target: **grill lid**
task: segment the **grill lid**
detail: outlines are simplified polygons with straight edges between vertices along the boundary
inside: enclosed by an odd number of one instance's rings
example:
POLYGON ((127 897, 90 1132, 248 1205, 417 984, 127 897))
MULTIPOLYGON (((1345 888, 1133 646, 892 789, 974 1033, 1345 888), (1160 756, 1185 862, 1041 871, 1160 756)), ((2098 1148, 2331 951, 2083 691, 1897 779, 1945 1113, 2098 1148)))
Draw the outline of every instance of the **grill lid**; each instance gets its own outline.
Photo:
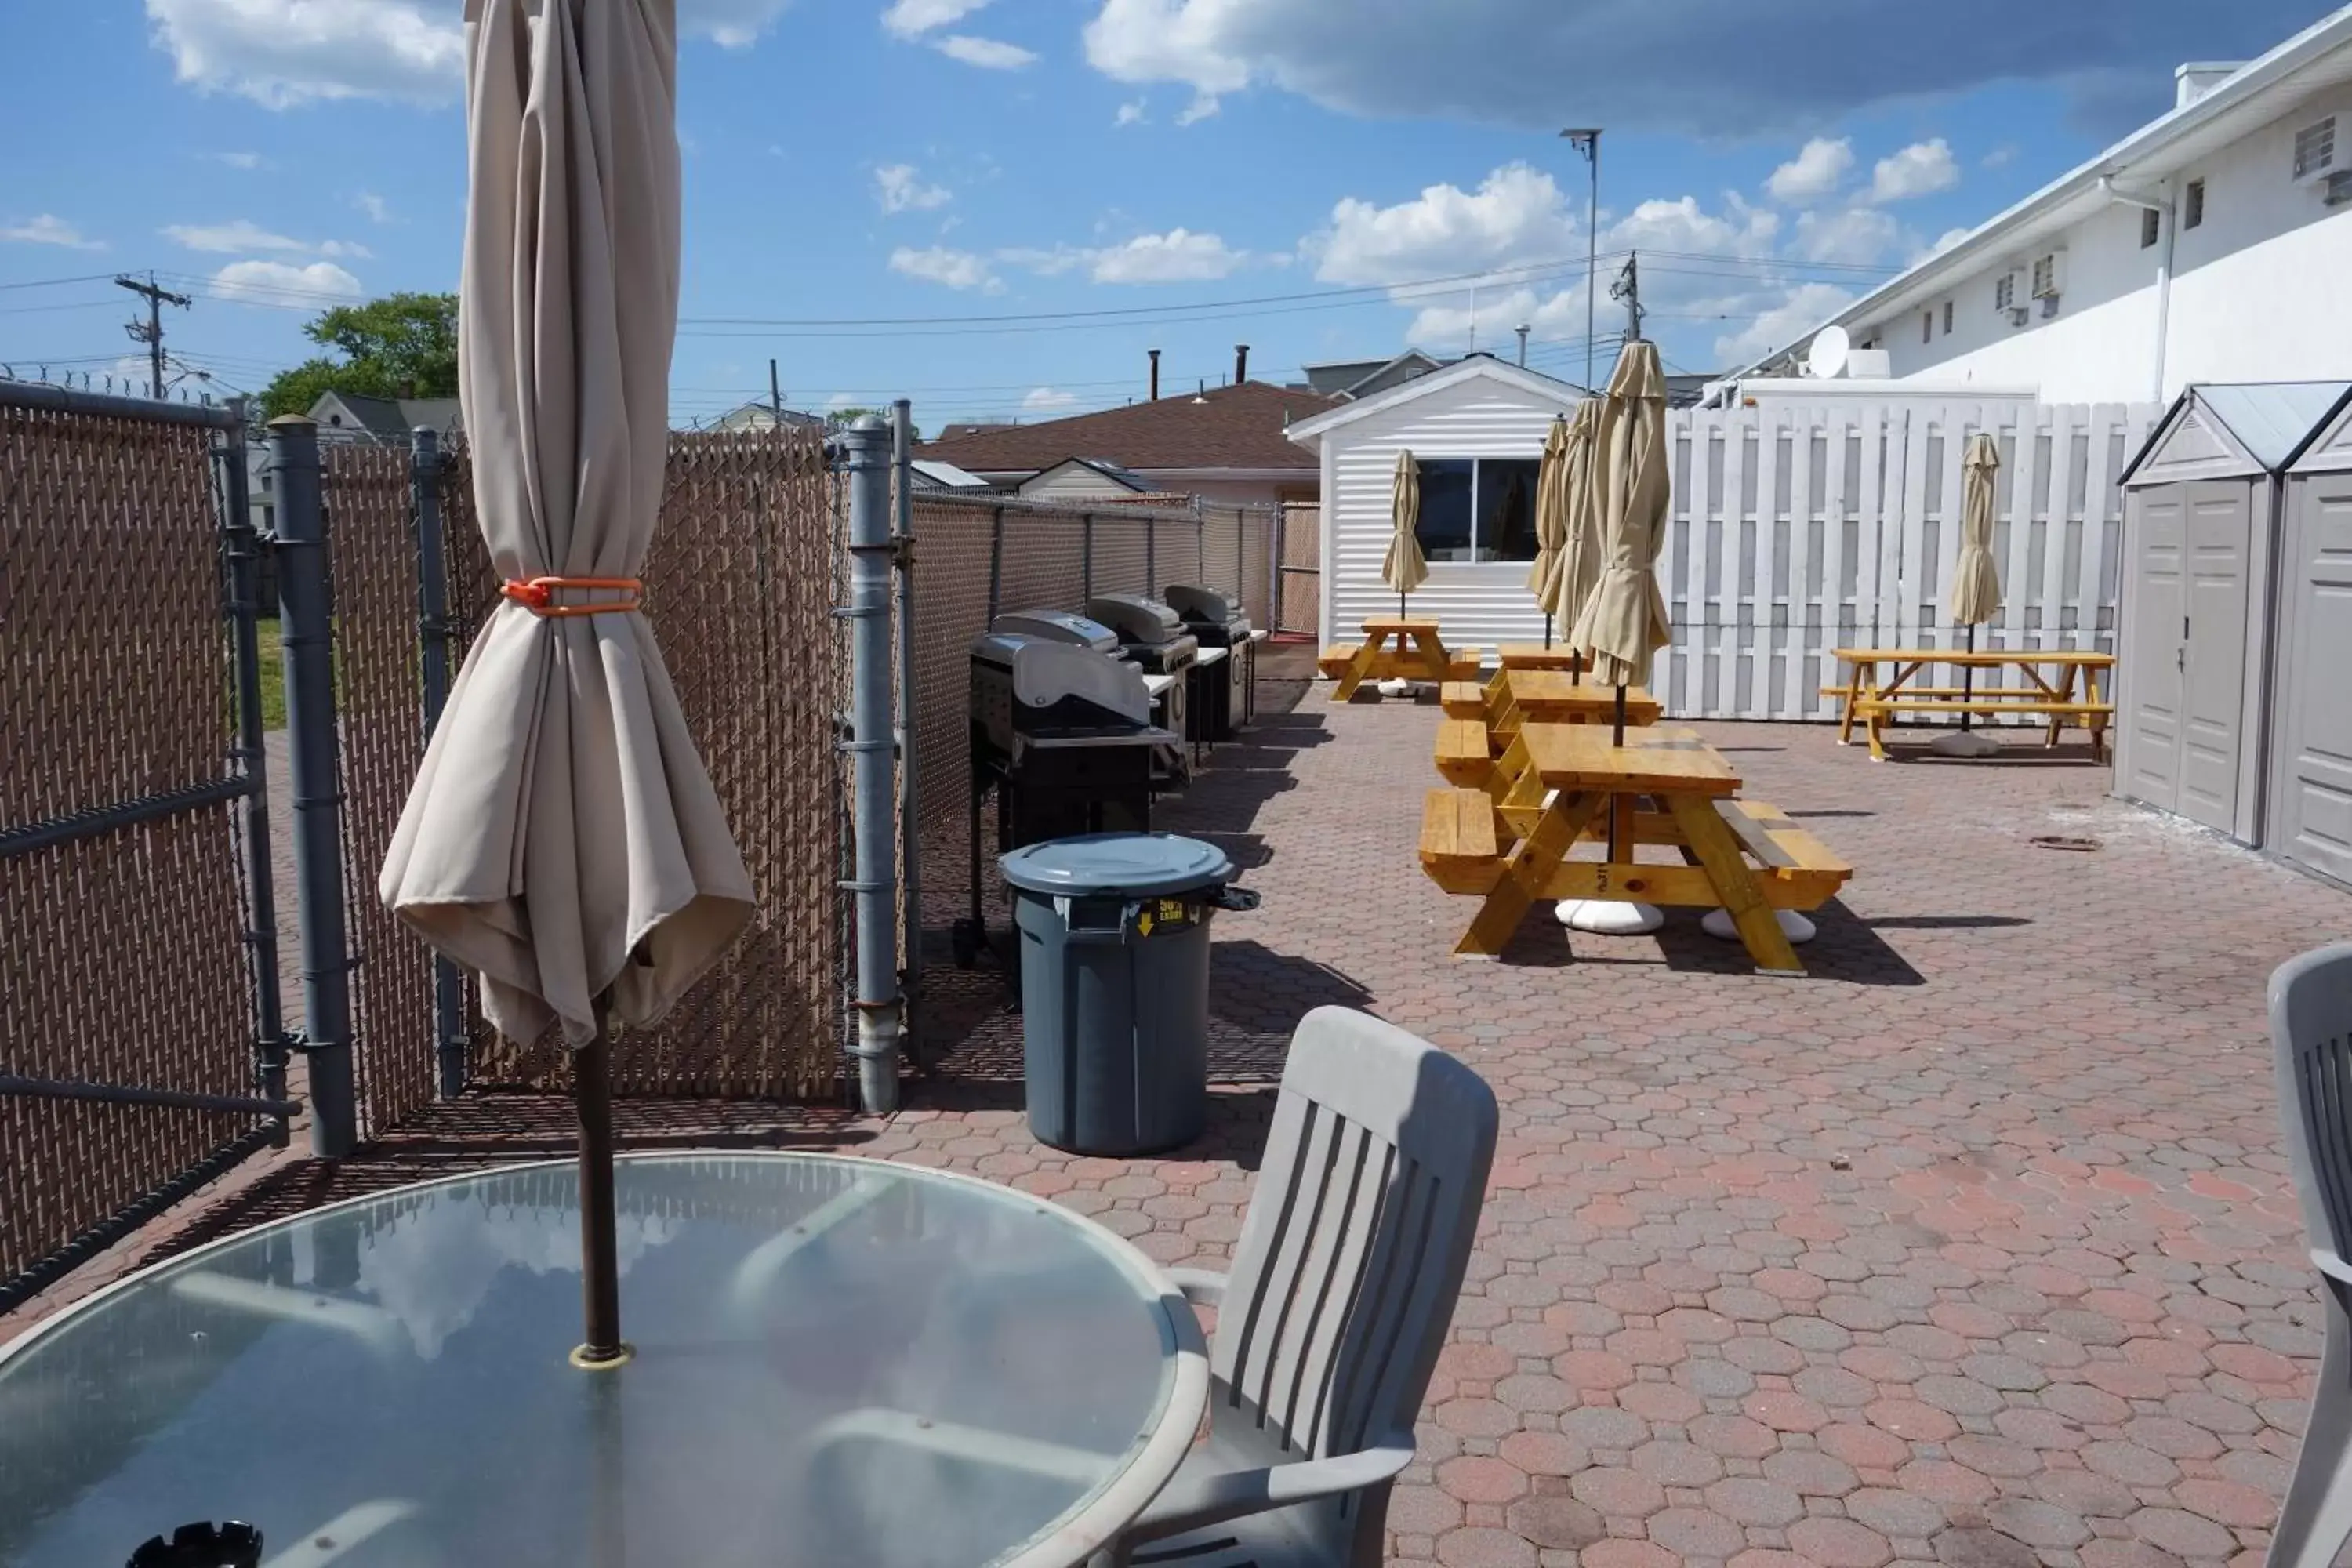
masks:
POLYGON ((1147 645, 1171 642, 1185 635, 1182 621, 1167 603, 1140 595, 1108 595, 1088 600, 1087 616, 1112 629, 1122 642, 1147 645))

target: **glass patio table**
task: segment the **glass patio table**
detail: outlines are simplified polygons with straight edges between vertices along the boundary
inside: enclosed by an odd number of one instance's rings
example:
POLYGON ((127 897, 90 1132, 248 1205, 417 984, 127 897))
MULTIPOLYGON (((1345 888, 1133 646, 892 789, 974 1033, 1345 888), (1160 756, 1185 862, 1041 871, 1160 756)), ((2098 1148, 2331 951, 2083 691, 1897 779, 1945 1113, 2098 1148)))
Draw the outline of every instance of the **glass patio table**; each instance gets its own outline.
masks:
POLYGON ((1207 1368, 1190 1309, 1150 1260, 1094 1222, 1014 1190, 940 1172, 836 1156, 746 1153, 625 1156, 616 1173, 624 1329, 635 1356, 611 1371, 570 1365, 581 1320, 576 1168, 569 1162, 469 1173, 343 1203, 234 1236, 140 1272, 0 1349, 0 1564, 113 1568, 148 1539, 194 1521, 242 1521, 259 1529, 270 1568, 573 1568, 1059 1565, 1079 1563, 1143 1510, 1189 1448, 1206 1399, 1207 1368))

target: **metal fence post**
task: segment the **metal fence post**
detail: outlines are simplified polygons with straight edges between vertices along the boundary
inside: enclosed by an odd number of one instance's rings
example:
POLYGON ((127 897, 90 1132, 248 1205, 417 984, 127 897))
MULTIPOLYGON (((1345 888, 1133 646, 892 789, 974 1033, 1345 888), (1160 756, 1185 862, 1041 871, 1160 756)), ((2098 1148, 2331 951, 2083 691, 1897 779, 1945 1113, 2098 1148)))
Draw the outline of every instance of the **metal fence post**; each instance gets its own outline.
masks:
MULTIPOLYGON (((443 465, 435 429, 421 426, 412 431, 411 491, 417 557, 422 704, 425 739, 431 741, 448 695, 451 628, 447 606, 446 556, 439 503, 439 487, 443 465)), ((433 991, 438 1093, 447 1099, 462 1093, 467 1080, 467 1038, 462 977, 454 962, 436 952, 433 963, 433 991)))
POLYGON ((1082 604, 1093 600, 1094 514, 1089 510, 1082 515, 1081 551, 1082 604))
POLYGON ((852 736, 844 745, 852 754, 852 822, 855 829, 856 1043, 863 1108, 869 1113, 887 1113, 897 1109, 901 1004, 897 964, 896 836, 893 821, 890 583, 892 555, 887 428, 877 416, 865 415, 840 435, 849 475, 847 540, 850 576, 849 604, 840 612, 851 621, 852 736))
POLYGON ((988 620, 991 625, 1001 611, 1001 593, 1004 515, 1004 507, 999 503, 992 510, 991 538, 988 598, 988 620))
POLYGON ((897 724, 898 749, 902 993, 905 999, 905 1032, 919 1061, 921 1038, 922 929, 917 728, 918 697, 915 658, 915 587, 911 495, 913 429, 910 401, 901 397, 892 405, 895 566, 897 592, 897 724))
POLYGON ((279 562, 284 679, 288 709, 296 872, 305 1005, 304 1042, 312 1115, 311 1152, 320 1158, 345 1158, 358 1144, 355 1089, 349 1029, 349 969, 340 825, 341 798, 331 649, 332 628, 328 547, 316 427, 307 417, 285 416, 269 422, 269 447, 277 492, 275 533, 279 562))
POLYGON ((1146 527, 1146 564, 1144 592, 1148 595, 1157 593, 1156 542, 1157 512, 1147 512, 1145 516, 1146 527))
MULTIPOLYGON (((263 1099, 285 1100, 289 1047, 283 1023, 268 799, 258 638, 261 568, 260 542, 250 510, 247 438, 241 399, 236 401, 236 426, 221 437, 223 532, 236 711, 236 761, 252 786, 241 804, 247 949, 251 966, 257 1080, 263 1099)), ((272 1142, 281 1148, 289 1142, 287 1122, 277 1121, 272 1142)))

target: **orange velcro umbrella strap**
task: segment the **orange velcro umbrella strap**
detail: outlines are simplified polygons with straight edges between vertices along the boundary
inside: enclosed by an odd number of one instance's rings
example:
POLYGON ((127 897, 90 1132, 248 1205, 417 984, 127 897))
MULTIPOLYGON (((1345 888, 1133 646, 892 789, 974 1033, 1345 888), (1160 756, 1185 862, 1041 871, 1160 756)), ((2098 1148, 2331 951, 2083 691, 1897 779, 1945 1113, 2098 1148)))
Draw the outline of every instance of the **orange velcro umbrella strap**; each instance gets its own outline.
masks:
POLYGON ((641 607, 642 580, 631 578, 541 576, 527 580, 509 579, 501 586, 502 595, 543 617, 562 617, 638 611, 641 607), (625 601, 562 605, 556 603, 556 595, 567 590, 583 591, 597 590, 625 592, 634 596, 625 601))

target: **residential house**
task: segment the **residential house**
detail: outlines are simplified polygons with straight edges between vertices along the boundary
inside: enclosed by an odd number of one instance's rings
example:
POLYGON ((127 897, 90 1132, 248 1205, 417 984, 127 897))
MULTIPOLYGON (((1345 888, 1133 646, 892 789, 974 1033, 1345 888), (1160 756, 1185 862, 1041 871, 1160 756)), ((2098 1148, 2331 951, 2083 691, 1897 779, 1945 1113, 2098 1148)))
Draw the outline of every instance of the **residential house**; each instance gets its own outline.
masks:
POLYGON ((803 427, 806 426, 824 427, 827 422, 821 416, 792 409, 778 409, 768 402, 754 400, 743 403, 718 416, 710 424, 709 428, 730 431, 765 430, 782 426, 803 427))
POLYGON ((1396 595, 1381 581, 1381 568, 1392 531, 1392 480, 1399 450, 1412 452, 1420 475, 1419 539, 1429 565, 1429 579, 1412 595, 1411 608, 1441 618, 1449 640, 1481 646, 1541 640, 1544 618, 1526 584, 1535 552, 1534 499, 1542 450, 1554 418, 1571 414, 1588 395, 1582 388, 1478 353, 1373 395, 1345 402, 1292 426, 1287 437, 1318 463, 1324 573, 1318 635, 1325 644, 1342 640, 1366 616, 1396 611, 1396 595))
POLYGON ((1369 396, 1438 369, 1445 363, 1416 349, 1410 349, 1400 354, 1381 359, 1311 363, 1302 366, 1309 389, 1335 398, 1347 399, 1369 396))
POLYGON ((1109 499, 1121 500, 1159 493, 1158 488, 1129 468, 1097 458, 1071 458, 1029 478, 1016 486, 1016 493, 1027 498, 1063 500, 1109 499))
MULTIPOLYGON (((2028 389, 2050 403, 2170 402, 2188 384, 2326 379, 2352 372, 2352 316, 2342 281, 2352 273, 2352 5, 2336 11, 2252 62, 2193 63, 2178 68, 2174 109, 1822 322, 1843 327, 1854 346, 1885 351, 1895 381, 1929 381, 1949 389, 1980 384, 2028 389)), ((1738 373, 1740 377, 1791 374, 1811 335, 1738 373)))
POLYGON ((916 456, 947 461, 982 478, 999 489, 1026 493, 1028 485, 1081 458, 1087 478, 1075 472, 1057 475, 1052 482, 1056 489, 1107 484, 1132 495, 1092 464, 1118 470, 1152 491, 1196 497, 1215 502, 1271 507, 1286 501, 1314 501, 1318 496, 1318 471, 1313 455, 1285 438, 1288 426, 1334 407, 1332 398, 1246 380, 1232 385, 1154 399, 1099 412, 998 428, 921 444, 916 456))
POLYGON ((461 426, 461 411, 458 398, 383 398, 351 393, 331 391, 320 395, 308 412, 321 438, 367 441, 406 447, 411 443, 415 428, 430 426, 446 438, 461 426))
POLYGON ((957 490, 983 491, 992 488, 986 480, 952 464, 936 459, 919 458, 912 461, 910 486, 915 490, 957 490))

